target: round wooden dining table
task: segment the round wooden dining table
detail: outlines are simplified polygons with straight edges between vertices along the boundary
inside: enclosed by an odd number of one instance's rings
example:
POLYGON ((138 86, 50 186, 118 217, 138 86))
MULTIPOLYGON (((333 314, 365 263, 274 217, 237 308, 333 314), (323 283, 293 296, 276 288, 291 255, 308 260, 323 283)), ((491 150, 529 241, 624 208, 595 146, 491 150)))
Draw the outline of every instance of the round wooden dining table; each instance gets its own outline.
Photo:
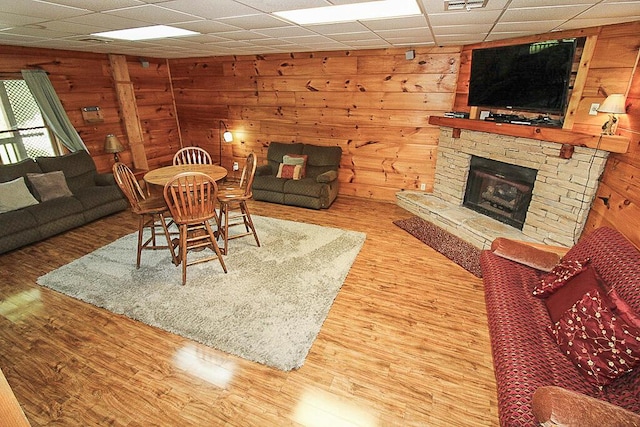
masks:
POLYGON ((209 176, 214 180, 217 181, 227 176, 227 170, 223 167, 217 165, 205 164, 185 164, 183 165, 175 165, 167 166, 152 170, 148 172, 144 175, 144 180, 146 183, 164 187, 166 183, 170 181, 177 174, 185 172, 199 172, 204 173, 209 176))

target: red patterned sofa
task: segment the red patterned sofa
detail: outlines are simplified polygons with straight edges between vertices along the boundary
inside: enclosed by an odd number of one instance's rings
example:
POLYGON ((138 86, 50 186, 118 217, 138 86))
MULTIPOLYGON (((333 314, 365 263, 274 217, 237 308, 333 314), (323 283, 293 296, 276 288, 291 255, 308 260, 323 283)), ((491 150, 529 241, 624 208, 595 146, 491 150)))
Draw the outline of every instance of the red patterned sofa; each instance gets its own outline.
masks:
MULTIPOLYGON (((544 272, 507 259, 489 250, 484 250, 480 257, 497 387, 500 422, 502 426, 535 426, 540 421, 544 426, 559 425, 640 425, 640 387, 640 366, 623 375, 601 389, 591 383, 565 355, 547 329, 551 321, 544 301, 532 294, 544 272), (609 412, 604 421, 569 420, 575 415, 595 417, 599 410, 586 411, 575 408, 591 407, 594 400, 586 399, 580 403, 554 397, 554 387, 548 386, 555 386, 581 394, 567 393, 573 396, 590 396, 596 398, 595 402, 607 401, 617 406, 605 405, 607 409, 614 408, 628 418, 622 423, 611 424, 612 416, 609 412), (555 402, 553 408, 532 407, 533 395, 539 389, 551 395, 535 399, 538 406, 555 402), (534 412, 538 415, 544 413, 550 419, 536 420, 534 412)), ((640 252, 617 231, 607 228, 599 228, 579 242, 564 256, 563 260, 576 260, 588 258, 606 286, 614 287, 635 313, 640 313, 640 252)))

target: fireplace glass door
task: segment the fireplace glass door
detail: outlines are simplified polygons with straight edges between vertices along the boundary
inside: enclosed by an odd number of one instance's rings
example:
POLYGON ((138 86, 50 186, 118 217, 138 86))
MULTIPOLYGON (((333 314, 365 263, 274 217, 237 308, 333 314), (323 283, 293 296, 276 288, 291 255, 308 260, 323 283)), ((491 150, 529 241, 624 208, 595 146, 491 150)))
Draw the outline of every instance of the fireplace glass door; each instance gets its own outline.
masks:
POLYGON ((522 230, 532 195, 533 188, 536 178, 537 170, 474 156, 472 156, 463 205, 471 209, 514 227, 522 230))

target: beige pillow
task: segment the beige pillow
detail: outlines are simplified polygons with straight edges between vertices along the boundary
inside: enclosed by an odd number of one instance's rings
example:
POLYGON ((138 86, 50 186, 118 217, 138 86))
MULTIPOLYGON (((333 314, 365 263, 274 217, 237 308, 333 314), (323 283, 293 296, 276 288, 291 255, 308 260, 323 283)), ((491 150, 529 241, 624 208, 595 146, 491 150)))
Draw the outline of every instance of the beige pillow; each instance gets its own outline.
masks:
POLYGON ((27 173, 27 176, 41 202, 54 199, 73 195, 69 189, 63 171, 54 171, 52 172, 39 174, 27 173))
POLYGON ((39 203, 33 196, 27 187, 23 177, 20 177, 11 181, 0 183, 0 213, 3 213, 19 209, 39 203))

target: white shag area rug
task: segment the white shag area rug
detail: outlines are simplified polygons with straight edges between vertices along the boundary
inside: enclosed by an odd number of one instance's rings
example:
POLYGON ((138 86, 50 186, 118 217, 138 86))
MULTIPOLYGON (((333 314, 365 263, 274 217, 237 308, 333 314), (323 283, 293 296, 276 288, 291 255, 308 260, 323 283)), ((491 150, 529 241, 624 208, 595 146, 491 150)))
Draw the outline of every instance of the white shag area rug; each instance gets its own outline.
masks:
MULTIPOLYGON (((224 259, 229 272, 225 274, 217 260, 187 267, 187 284, 181 286, 181 267, 173 266, 168 250, 143 251, 140 269, 135 268, 136 244, 137 233, 133 233, 38 278, 37 283, 75 298, 238 356, 286 371, 301 367, 328 313, 333 302, 366 238, 364 233, 258 216, 253 217, 262 247, 257 247, 252 236, 231 240, 229 254, 224 259)), ((208 248, 200 253, 188 253, 188 259, 210 253, 208 248)))

